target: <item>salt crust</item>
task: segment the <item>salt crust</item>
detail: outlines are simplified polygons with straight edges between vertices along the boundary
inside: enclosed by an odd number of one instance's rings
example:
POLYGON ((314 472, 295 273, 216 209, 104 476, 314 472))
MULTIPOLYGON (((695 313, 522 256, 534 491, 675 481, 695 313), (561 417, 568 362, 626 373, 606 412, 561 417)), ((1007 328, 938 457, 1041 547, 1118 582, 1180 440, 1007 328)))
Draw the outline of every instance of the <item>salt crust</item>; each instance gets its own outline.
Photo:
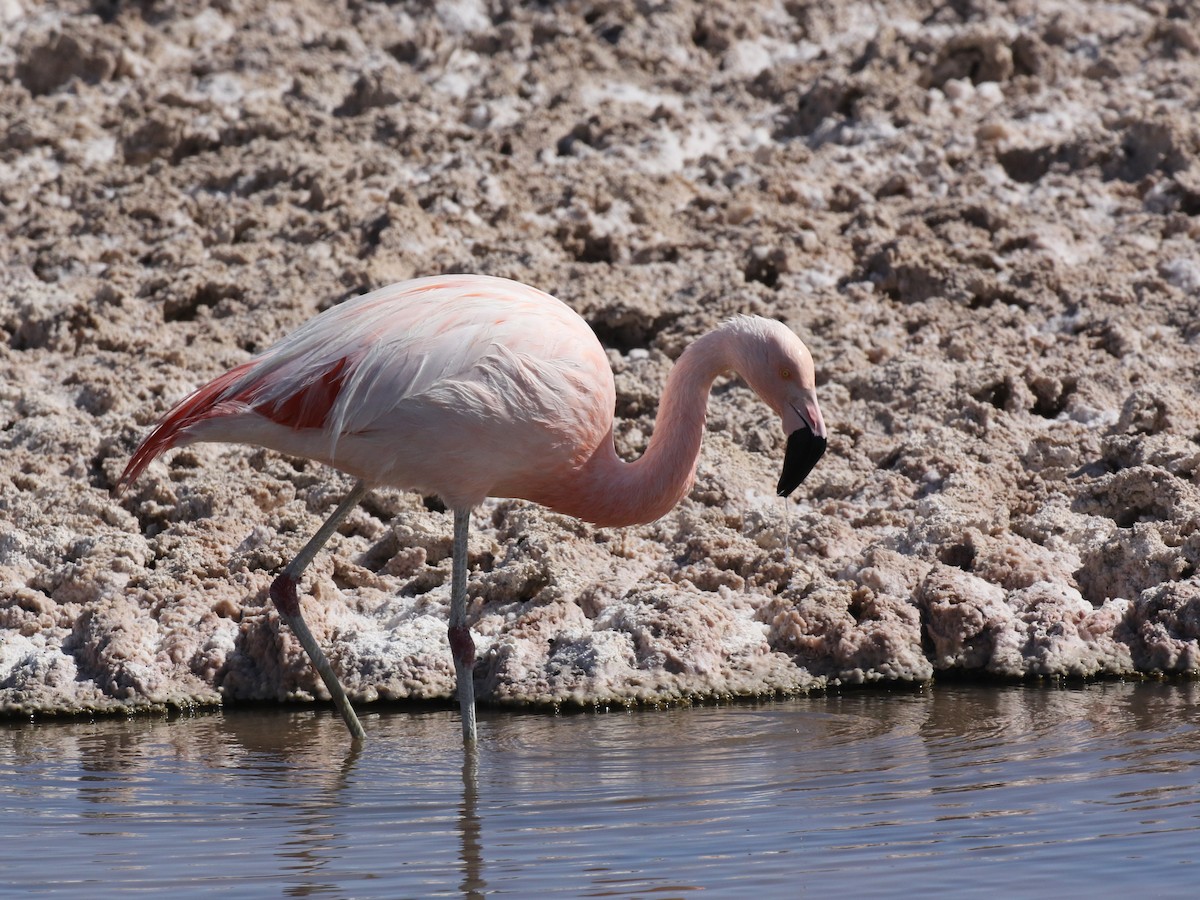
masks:
MULTIPOLYGON (((605 532, 515 501, 493 501, 476 513, 470 548, 472 620, 480 644, 479 693, 485 702, 519 705, 654 703, 799 692, 844 683, 920 683, 952 672, 1003 678, 1200 672, 1200 324, 1198 305, 1200 34, 1171 4, 1056 2, 709 2, 643 8, 625 1, 553 4, 264 2, 120 4, 0 3, 0 371, 0 711, 11 714, 123 710, 321 696, 321 687, 265 597, 272 574, 304 541, 349 485, 335 473, 249 447, 199 446, 172 453, 120 500, 107 493, 136 442, 169 404, 340 298, 408 276, 470 270, 519 278, 554 292, 586 316, 610 350, 618 384, 618 447, 628 456, 644 448, 670 361, 695 336, 733 312, 758 312, 788 321, 814 348, 830 451, 793 501, 787 529, 771 489, 784 442, 772 415, 738 382, 718 382, 695 491, 673 514, 645 527, 605 532)), ((354 699, 446 698, 453 678, 445 637, 450 548, 448 518, 412 495, 374 491, 309 570, 305 609, 354 699)))

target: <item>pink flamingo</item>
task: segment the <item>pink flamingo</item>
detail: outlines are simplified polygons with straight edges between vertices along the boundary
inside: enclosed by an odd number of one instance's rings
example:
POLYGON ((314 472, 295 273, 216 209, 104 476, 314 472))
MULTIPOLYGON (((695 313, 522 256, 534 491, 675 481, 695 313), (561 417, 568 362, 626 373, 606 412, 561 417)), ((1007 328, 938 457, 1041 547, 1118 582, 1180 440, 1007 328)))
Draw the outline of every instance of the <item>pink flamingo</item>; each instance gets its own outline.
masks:
POLYGON ((456 275, 413 280, 385 287, 327 310, 257 357, 214 379, 172 407, 136 449, 116 487, 123 492, 164 450, 197 441, 245 442, 320 461, 360 479, 334 512, 270 586, 270 597, 309 655, 356 741, 366 736, 342 686, 302 617, 297 588, 301 573, 371 485, 388 485, 438 496, 454 513, 451 601, 448 636, 455 667, 465 743, 476 737, 473 678, 475 649, 466 618, 467 535, 471 510, 487 497, 523 498, 604 527, 655 521, 687 494, 693 484, 711 385, 720 372, 739 373, 781 419, 788 441, 778 493, 786 497, 804 480, 826 448, 826 429, 815 392, 814 364, 806 346, 779 321, 739 315, 691 344, 670 372, 650 443, 641 459, 628 463, 619 458, 613 444, 614 380, 603 348, 585 321, 562 302, 537 289, 495 277, 456 275))

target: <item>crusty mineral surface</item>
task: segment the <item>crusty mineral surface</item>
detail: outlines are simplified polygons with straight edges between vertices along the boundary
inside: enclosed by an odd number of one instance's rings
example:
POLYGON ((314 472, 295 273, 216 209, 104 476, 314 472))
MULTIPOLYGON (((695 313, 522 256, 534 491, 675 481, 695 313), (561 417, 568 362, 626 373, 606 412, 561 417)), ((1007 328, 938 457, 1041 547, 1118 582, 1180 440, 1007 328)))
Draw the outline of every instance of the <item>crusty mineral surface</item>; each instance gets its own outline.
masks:
MULTIPOLYGON (((608 349, 617 380, 618 449, 629 458, 644 450, 670 364, 691 339, 736 311, 781 318, 812 347, 830 440, 828 454, 788 504, 772 495, 785 441, 776 417, 738 380, 717 381, 695 490, 672 514, 643 527, 603 531, 515 500, 490 500, 472 519, 470 585, 480 698, 497 704, 597 704, 788 693, 841 683, 926 681, 948 672, 1004 677, 1200 672, 1200 29, 1188 3, 1063 0, 695 0, 691 2, 493 2, 0 0, 0 712, 24 714, 321 697, 323 689, 265 595, 272 577, 339 501, 350 480, 313 463, 246 446, 200 444, 168 454, 121 498, 109 494, 134 445, 173 402, 340 300, 408 276, 469 271, 513 277, 549 290, 583 314, 608 349)), ((354 700, 449 697, 454 679, 446 640, 451 522, 435 500, 384 488, 371 493, 313 564, 303 584, 305 610, 354 700)))

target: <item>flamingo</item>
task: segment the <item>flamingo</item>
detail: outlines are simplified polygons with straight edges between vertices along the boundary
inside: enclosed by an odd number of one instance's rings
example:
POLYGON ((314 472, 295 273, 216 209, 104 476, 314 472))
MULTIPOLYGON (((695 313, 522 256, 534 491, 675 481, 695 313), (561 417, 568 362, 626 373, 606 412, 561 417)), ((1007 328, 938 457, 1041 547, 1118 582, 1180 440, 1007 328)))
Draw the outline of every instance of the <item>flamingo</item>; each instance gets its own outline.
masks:
POLYGON ((814 362, 803 341, 779 321, 738 315, 690 344, 670 372, 648 447, 639 459, 627 463, 616 454, 613 437, 615 382, 604 349, 587 323, 563 302, 533 287, 495 276, 453 275, 411 280, 387 286, 328 309, 256 357, 205 384, 171 408, 134 451, 114 490, 122 494, 164 450, 198 441, 243 442, 322 462, 358 478, 354 488, 270 585, 269 596, 305 650, 357 743, 366 736, 346 693, 303 618, 297 591, 302 572, 371 486, 392 486, 439 497, 454 514, 449 635, 465 744, 476 741, 473 675, 475 648, 466 617, 467 538, 471 511, 487 497, 521 498, 601 526, 625 526, 659 519, 687 494, 694 480, 711 385, 721 372, 736 371, 781 419, 787 445, 777 494, 787 497, 807 476, 826 448, 826 429, 815 391, 814 362))

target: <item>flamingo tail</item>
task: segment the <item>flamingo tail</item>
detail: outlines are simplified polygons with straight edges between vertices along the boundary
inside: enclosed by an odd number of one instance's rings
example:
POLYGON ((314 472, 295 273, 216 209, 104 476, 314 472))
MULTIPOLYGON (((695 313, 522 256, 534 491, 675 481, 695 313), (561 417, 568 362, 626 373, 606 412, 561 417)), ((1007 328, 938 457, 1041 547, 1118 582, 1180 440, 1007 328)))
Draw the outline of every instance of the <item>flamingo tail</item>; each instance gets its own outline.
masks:
POLYGON ((117 495, 122 494, 143 472, 153 460, 185 439, 184 431, 197 423, 220 413, 214 409, 225 399, 224 395, 232 384, 241 378, 252 364, 248 363, 237 367, 204 385, 178 403, 165 414, 153 430, 139 445, 128 462, 113 491, 117 495))
POLYGON ((313 364, 297 365, 294 370, 276 360, 268 363, 263 356, 238 366, 201 387, 171 409, 136 449, 114 489, 118 495, 128 488, 155 458, 167 450, 189 440, 189 428, 208 420, 251 413, 296 431, 325 428, 332 409, 352 368, 350 358, 335 355, 333 359, 322 359, 313 364))

